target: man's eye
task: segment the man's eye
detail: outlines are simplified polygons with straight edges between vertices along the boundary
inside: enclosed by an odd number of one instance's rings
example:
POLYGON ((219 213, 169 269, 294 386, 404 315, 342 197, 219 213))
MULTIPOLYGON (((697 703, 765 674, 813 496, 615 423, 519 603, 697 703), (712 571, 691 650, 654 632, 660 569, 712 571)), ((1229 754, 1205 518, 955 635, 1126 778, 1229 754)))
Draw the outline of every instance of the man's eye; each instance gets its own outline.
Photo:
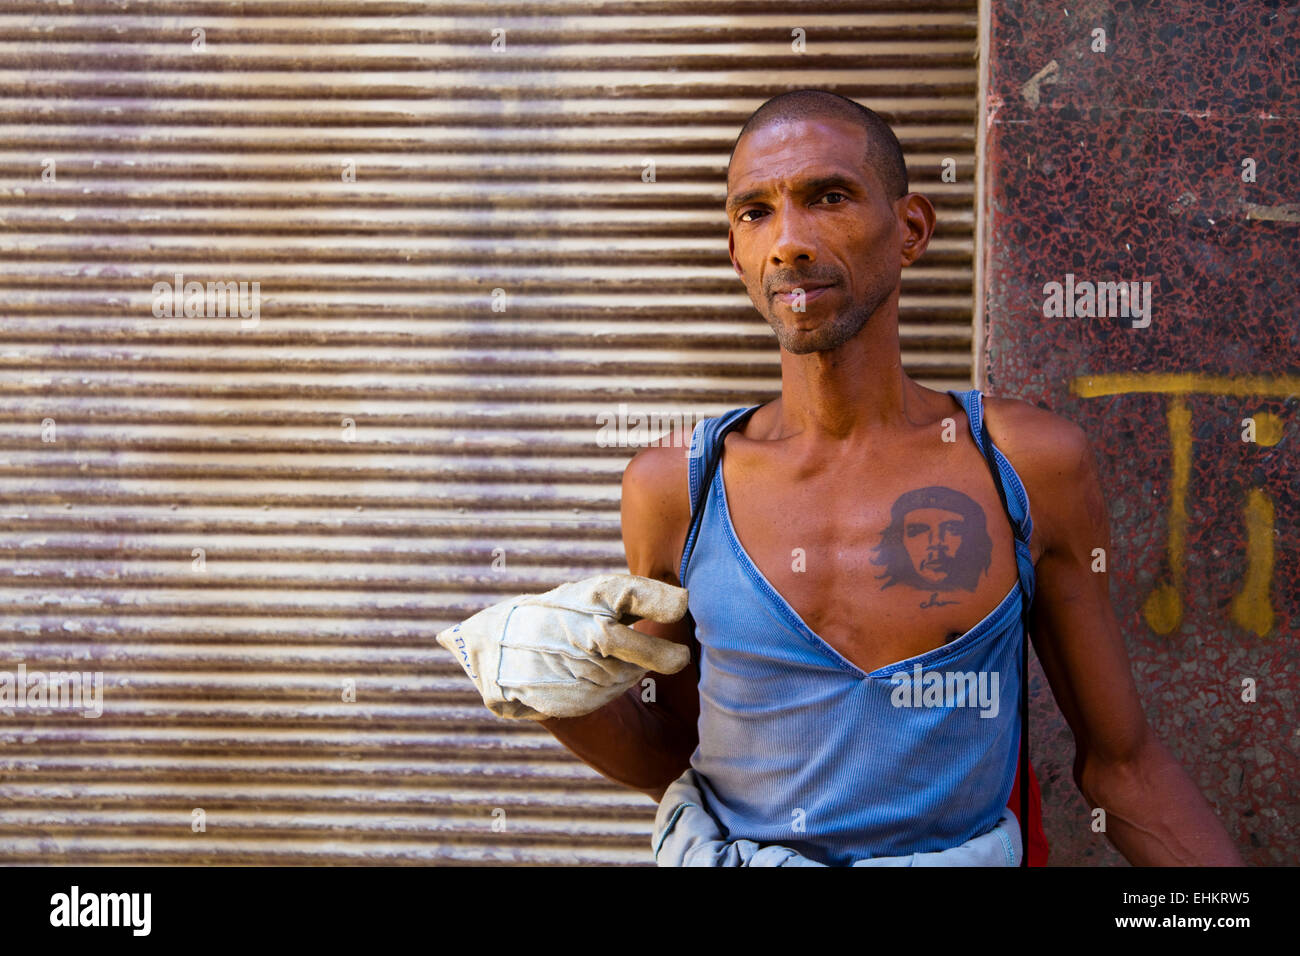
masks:
MULTIPOLYGON (((756 213, 762 214, 762 210, 753 209, 749 209, 737 215, 738 220, 742 222, 753 222, 754 220, 746 217, 756 213)), ((825 199, 830 196, 839 196, 841 201, 846 201, 849 197, 845 194, 836 191, 832 191, 823 195, 820 199, 825 199)), ((832 205, 837 205, 841 202, 833 202, 832 205)))

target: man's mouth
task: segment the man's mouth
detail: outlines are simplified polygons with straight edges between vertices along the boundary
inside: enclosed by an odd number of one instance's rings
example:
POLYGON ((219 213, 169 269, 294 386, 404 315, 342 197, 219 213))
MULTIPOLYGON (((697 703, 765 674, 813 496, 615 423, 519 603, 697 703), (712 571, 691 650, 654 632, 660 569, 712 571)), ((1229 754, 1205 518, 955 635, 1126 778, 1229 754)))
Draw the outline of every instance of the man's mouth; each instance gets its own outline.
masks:
POLYGON ((804 303, 814 300, 819 297, 828 289, 833 287, 834 283, 806 283, 799 285, 790 285, 778 287, 771 296, 775 300, 789 304, 797 301, 800 294, 798 290, 802 290, 804 303))

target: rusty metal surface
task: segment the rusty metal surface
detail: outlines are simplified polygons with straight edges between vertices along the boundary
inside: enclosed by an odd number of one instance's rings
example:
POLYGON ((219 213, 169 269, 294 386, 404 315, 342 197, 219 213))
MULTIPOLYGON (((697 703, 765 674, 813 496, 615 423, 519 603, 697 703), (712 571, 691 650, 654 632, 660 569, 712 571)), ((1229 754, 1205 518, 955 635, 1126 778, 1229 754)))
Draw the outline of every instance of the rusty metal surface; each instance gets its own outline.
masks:
MULTIPOLYGON (((1067 10, 1010 0, 992 6, 987 114, 987 334, 982 340, 990 392, 1043 405, 1075 422, 1089 435, 1109 510, 1112 543, 1105 572, 1142 706, 1150 724, 1209 802, 1248 866, 1293 866, 1300 861, 1300 693, 1300 495, 1297 412, 1300 402, 1300 233, 1294 222, 1300 191, 1300 90, 1295 71, 1300 15, 1294 4, 1222 4, 1208 0, 1067 10), (1101 286, 1120 282, 1145 293, 1140 315, 1111 306, 1101 286), (1051 286, 1080 290, 1064 311, 1049 303, 1051 286)), ((1125 866, 1125 859, 1095 827, 1095 811, 1073 782, 1077 745, 1040 667, 1033 667, 1030 688, 1031 761, 1040 774, 1052 864, 1125 866)))
POLYGON ((102 716, 55 709, 0 708, 0 862, 650 864, 651 800, 602 779, 531 723, 495 720, 433 634, 502 597, 625 566, 618 526, 619 477, 634 448, 601 445, 597 422, 621 406, 707 415, 772 396, 779 388, 776 340, 739 287, 726 256, 725 163, 735 133, 759 102, 789 87, 826 86, 871 105, 895 122, 914 187, 935 199, 941 225, 925 261, 904 273, 901 340, 907 368, 934 387, 970 386, 976 14, 974 2, 800 4, 683 3, 145 2, 94 0, 68 7, 14 0, 0 14, 0 672, 102 672, 102 716), (155 282, 259 282, 258 316, 154 315, 155 282), (807 30, 807 53, 791 52, 791 28, 807 30), (957 182, 939 181, 943 158, 956 159, 957 182), (506 30, 506 51, 492 52, 493 29, 506 30))

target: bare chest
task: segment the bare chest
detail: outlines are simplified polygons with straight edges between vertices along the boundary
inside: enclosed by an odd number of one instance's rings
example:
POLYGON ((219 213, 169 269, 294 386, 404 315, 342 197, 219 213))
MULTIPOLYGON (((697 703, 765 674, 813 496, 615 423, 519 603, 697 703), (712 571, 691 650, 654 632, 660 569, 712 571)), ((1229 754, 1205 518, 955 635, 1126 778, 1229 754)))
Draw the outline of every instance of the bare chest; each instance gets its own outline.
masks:
POLYGON ((915 458, 867 467, 830 467, 798 475, 769 456, 750 453, 722 461, 727 517, 746 558, 813 632, 844 658, 866 672, 940 647, 974 628, 1006 598, 1018 579, 1012 531, 983 458, 973 445, 928 459, 915 458))

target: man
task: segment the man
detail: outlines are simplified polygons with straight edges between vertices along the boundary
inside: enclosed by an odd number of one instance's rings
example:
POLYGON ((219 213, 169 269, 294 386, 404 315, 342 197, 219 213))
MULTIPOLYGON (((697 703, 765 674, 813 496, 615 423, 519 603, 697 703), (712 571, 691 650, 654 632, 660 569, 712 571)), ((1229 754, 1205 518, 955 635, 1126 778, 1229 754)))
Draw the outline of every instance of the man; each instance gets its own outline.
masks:
POLYGON ((771 402, 700 423, 690 458, 670 443, 638 452, 623 474, 622 523, 629 571, 652 586, 509 602, 481 619, 502 623, 518 612, 512 639, 464 622, 478 657, 458 645, 463 665, 489 662, 498 696, 519 702, 522 687, 546 688, 559 660, 574 674, 571 652, 526 658, 527 635, 564 632, 550 613, 644 618, 627 630, 691 649, 689 666, 644 643, 618 658, 614 630, 586 643, 585 678, 605 690, 577 706, 507 704, 542 724, 578 756, 608 777, 662 801, 654 839, 660 864, 829 865, 1019 862, 1024 848, 1006 826, 1005 803, 1016 805, 1022 608, 1050 686, 1077 742, 1073 778, 1091 807, 1105 810, 1105 836, 1135 865, 1241 865, 1240 858, 1202 795, 1146 724, 1108 594, 1107 576, 1091 572, 1093 549, 1111 547, 1105 508, 1090 447, 1078 426, 1023 402, 926 389, 903 373, 898 338, 900 271, 922 257, 934 229, 935 211, 924 195, 909 193, 902 151, 888 126, 864 106, 825 91, 797 91, 767 101, 737 136, 728 170, 729 251, 735 271, 781 345, 781 395, 771 402), (683 613, 653 581, 688 589, 690 613, 683 613), (650 696, 637 681, 647 667, 657 671, 650 696))

